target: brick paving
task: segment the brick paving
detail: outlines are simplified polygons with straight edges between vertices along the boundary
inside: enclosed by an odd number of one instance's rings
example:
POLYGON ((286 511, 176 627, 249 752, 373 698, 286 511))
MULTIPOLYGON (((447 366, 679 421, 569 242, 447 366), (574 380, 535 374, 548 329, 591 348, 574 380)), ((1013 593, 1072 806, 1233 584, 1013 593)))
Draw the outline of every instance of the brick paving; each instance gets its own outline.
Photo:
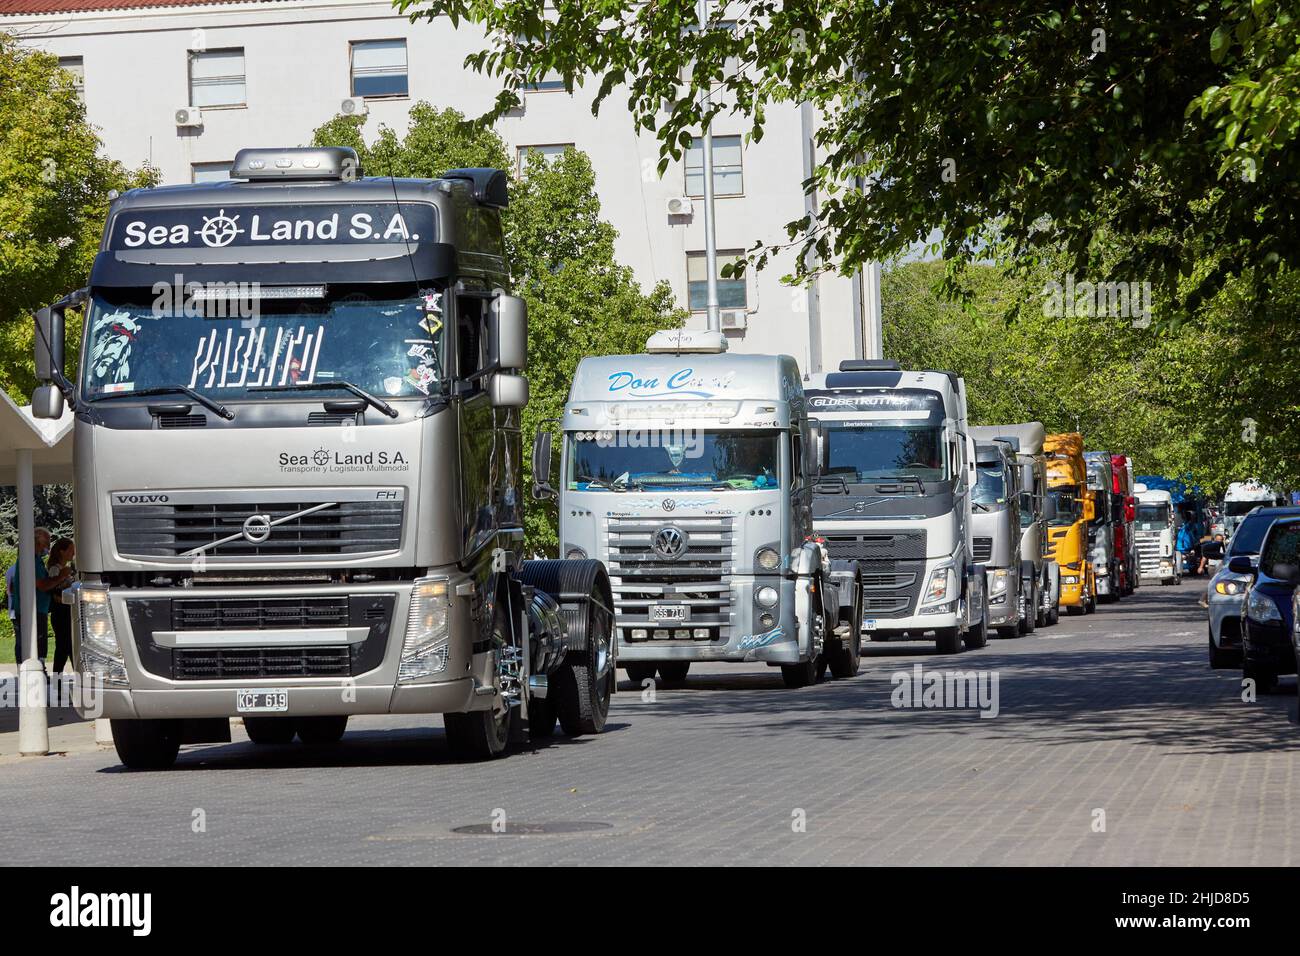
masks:
POLYGON ((12 864, 350 864, 482 863, 1091 865, 1300 864, 1300 746, 1294 678, 1284 678, 1279 694, 1243 704, 1237 674, 1207 669, 1204 611, 1196 606, 1199 582, 1175 588, 1147 587, 1123 602, 1017 640, 993 640, 985 650, 938 657, 928 645, 888 644, 868 647, 859 677, 790 692, 767 667, 697 666, 683 689, 658 689, 652 702, 624 682, 604 735, 521 750, 490 764, 457 764, 448 759, 438 718, 356 718, 342 744, 327 752, 239 743, 185 748, 175 770, 163 773, 124 773, 111 750, 0 761, 0 806, 6 807, 0 861, 12 864), (892 673, 935 669, 998 673, 1000 714, 984 720, 973 710, 899 710, 891 706, 892 673), (458 835, 452 828, 492 822, 496 810, 513 824, 601 823, 606 828, 573 835, 458 835), (197 809, 207 832, 192 832, 197 809))

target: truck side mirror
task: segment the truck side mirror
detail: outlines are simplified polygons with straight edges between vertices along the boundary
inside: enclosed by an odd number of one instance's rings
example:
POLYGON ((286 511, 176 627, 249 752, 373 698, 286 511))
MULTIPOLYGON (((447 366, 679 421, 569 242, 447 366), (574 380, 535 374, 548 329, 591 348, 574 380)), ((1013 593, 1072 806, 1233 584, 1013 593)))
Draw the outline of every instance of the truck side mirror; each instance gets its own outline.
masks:
POLYGON ((1095 503, 1091 497, 1086 497, 1081 501, 1082 509, 1082 518, 1090 522, 1095 519, 1096 515, 1095 503))
POLYGON ((1019 507, 1022 513, 1032 514, 1033 506, 1033 496, 1031 492, 1022 490, 1019 494, 1019 507))
POLYGON ((523 299, 501 292, 493 299, 489 319, 489 363, 498 368, 523 371, 527 364, 527 344, 528 338, 526 305, 523 299))
POLYGON ((46 383, 37 386, 33 392, 32 399, 32 413, 35 418, 56 420, 62 417, 64 408, 64 395, 59 387, 51 383, 46 383))
POLYGON ((35 318, 35 367, 37 379, 42 382, 56 381, 62 377, 64 362, 64 339, 65 323, 63 309, 43 308, 37 311, 35 318))
POLYGON ((522 408, 526 406, 529 396, 528 382, 524 376, 497 372, 490 376, 488 386, 489 399, 492 406, 502 408, 522 408))
POLYGON ((1055 520, 1058 516, 1058 511, 1057 502, 1055 498, 1046 495, 1043 499, 1043 518, 1048 521, 1055 520))
POLYGON ((540 426, 534 439, 532 458, 533 495, 534 499, 558 498, 558 492, 549 482, 552 459, 552 433, 540 426))

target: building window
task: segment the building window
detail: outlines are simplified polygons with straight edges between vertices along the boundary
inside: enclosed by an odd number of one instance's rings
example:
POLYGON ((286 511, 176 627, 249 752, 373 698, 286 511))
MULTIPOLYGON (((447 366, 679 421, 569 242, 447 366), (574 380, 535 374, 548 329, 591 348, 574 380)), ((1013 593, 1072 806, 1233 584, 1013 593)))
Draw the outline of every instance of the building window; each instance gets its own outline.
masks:
MULTIPOLYGON (((747 290, 745 276, 722 278, 722 271, 725 266, 739 262, 743 256, 743 250, 718 250, 717 256, 718 274, 718 296, 720 309, 747 310, 747 290)), ((705 252, 689 252, 687 256, 687 276, 689 309, 693 312, 703 312, 707 310, 707 279, 706 256, 705 252)))
POLYGON ((562 91, 566 90, 564 76, 557 71, 549 71, 537 82, 522 85, 525 92, 537 92, 562 91))
POLYGON ((78 98, 84 100, 84 65, 83 58, 79 56, 59 57, 58 64, 60 68, 72 74, 74 85, 77 91, 78 98))
POLYGON ((189 53, 190 105, 201 108, 246 105, 245 56, 242 48, 228 49, 189 53))
POLYGON ((521 146, 517 148, 517 168, 521 175, 527 164, 527 157, 531 154, 540 154, 549 164, 563 155, 566 149, 573 148, 575 144, 571 143, 562 143, 558 144, 545 144, 521 146))
MULTIPOLYGON (((743 191, 742 145, 740 136, 715 136, 713 138, 713 183, 715 196, 730 196, 741 195, 743 191)), ((685 152, 686 194, 692 197, 702 197, 704 193, 704 137, 696 137, 685 152)))
POLYGON ((204 183, 225 181, 230 179, 230 172, 233 166, 233 162, 228 161, 224 162, 200 163, 192 164, 192 183, 204 183))
POLYGON ((355 97, 403 97, 408 95, 408 76, 406 40, 391 40, 357 41, 351 42, 351 95, 355 97))

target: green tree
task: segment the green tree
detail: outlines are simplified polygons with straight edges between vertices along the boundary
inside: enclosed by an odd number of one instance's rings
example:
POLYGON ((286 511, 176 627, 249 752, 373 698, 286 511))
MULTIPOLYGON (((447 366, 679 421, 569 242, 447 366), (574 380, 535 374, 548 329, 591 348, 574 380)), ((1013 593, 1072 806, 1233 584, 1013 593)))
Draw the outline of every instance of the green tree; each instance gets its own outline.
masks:
MULTIPOLYGON (((58 67, 57 57, 23 48, 13 37, 0 32, 0 386, 16 397, 29 394, 34 384, 32 315, 36 309, 85 284, 99 241, 112 192, 152 183, 157 175, 148 167, 134 172, 101 155, 101 142, 88 122, 72 76, 58 67)), ((74 355, 79 341, 79 326, 69 322, 68 352, 74 355)))
MULTIPOLYGON (((639 352, 652 331, 680 326, 686 313, 676 307, 670 287, 663 281, 645 293, 630 268, 616 262, 616 230, 602 218, 593 169, 585 154, 572 148, 551 162, 536 154, 527 157, 503 219, 514 292, 526 300, 529 316, 529 365, 530 401, 522 416, 526 445, 539 427, 560 416, 578 363, 583 356, 639 352)), ((480 166, 509 168, 508 150, 491 128, 468 122, 459 112, 419 103, 411 109, 409 126, 403 135, 382 126, 368 145, 362 134, 365 117, 336 117, 314 131, 313 145, 345 145, 357 149, 364 174, 435 178, 450 168, 480 166)), ((554 553, 557 543, 555 507, 529 498, 525 516, 530 548, 554 553)), ((531 484, 531 457, 525 456, 525 484, 531 484)))
POLYGON ((952 0, 820 0, 713 5, 709 30, 697 30, 695 0, 396 0, 411 16, 473 22, 485 30, 485 47, 469 56, 466 65, 502 81, 493 116, 515 107, 525 86, 552 72, 563 76, 570 91, 589 80, 594 111, 612 95, 624 100, 636 126, 658 136, 663 167, 714 114, 731 113, 758 139, 775 104, 812 104, 823 117, 816 135, 823 157, 809 183, 820 191, 816 221, 792 221, 789 238, 803 240, 819 255, 800 261, 853 268, 867 259, 889 260, 940 229, 945 260, 976 262, 996 238, 1018 263, 1064 248, 1081 275, 1094 267, 1093 234, 1100 228, 1123 240, 1112 279, 1150 281, 1195 306, 1235 274, 1262 280, 1279 265, 1300 266, 1300 239, 1292 220, 1299 198, 1300 65, 1294 4, 1269 0, 1172 0, 1159 4, 1084 0, 1048 5, 1003 0, 974 4, 952 0))

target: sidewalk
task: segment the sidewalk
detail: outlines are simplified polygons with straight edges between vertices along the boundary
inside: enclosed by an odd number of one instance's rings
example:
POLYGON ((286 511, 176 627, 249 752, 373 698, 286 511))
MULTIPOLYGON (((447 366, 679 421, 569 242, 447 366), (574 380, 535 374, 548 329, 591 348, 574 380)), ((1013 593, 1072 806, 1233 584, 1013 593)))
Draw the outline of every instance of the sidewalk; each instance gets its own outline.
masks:
MULTIPOLYGON (((51 708, 47 711, 51 755, 94 751, 98 748, 95 742, 94 722, 82 719, 71 707, 51 708)), ((4 706, 0 706, 0 766, 14 761, 37 759, 20 757, 18 753, 19 710, 16 705, 17 664, 0 664, 0 693, 4 706)))

